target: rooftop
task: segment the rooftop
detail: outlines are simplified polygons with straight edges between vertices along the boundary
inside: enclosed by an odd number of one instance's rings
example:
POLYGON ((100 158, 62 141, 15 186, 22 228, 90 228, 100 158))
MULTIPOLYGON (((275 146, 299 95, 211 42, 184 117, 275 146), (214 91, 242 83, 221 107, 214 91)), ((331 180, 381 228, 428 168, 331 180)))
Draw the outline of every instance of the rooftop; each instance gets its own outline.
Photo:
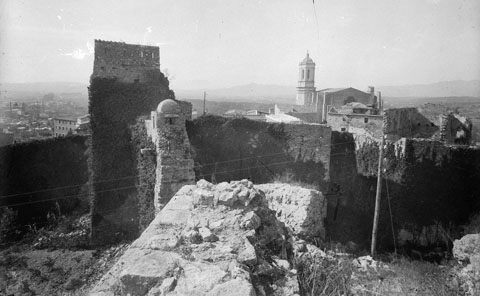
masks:
POLYGON ((178 116, 181 112, 180 106, 173 100, 171 99, 167 99, 165 100, 164 100, 159 104, 157 108, 157 112, 160 113, 167 115, 174 115, 178 116))
POLYGON ((305 58, 301 61, 300 65, 312 64, 315 65, 314 61, 309 57, 309 53, 307 51, 307 54, 305 58))

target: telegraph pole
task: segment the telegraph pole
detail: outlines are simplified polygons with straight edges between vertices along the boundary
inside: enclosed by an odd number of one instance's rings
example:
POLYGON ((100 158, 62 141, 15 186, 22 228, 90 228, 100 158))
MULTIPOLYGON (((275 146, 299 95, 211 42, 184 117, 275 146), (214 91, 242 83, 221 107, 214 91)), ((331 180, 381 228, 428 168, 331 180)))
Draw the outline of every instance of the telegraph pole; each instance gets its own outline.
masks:
MULTIPOLYGON (((379 149, 378 167, 377 174, 377 180, 376 197, 375 202, 374 219, 372 232, 371 251, 371 256, 374 257, 376 253, 376 242, 377 238, 378 224, 380 208, 381 193, 382 185, 382 176, 383 158, 385 141, 385 137, 386 121, 385 114, 383 114, 384 118, 383 119, 382 134, 381 143, 379 149)), ((383 108, 379 111, 383 113, 383 108)))
POLYGON ((203 104, 204 102, 203 107, 203 115, 206 115, 206 91, 204 91, 204 100, 203 104))
POLYGON ((380 147, 378 163, 377 180, 376 196, 375 203, 375 207, 373 227, 372 231, 371 254, 372 258, 375 255, 376 251, 376 242, 378 226, 379 213, 380 209, 381 190, 382 184, 382 177, 381 179, 382 169, 383 156, 384 144, 385 142, 383 132, 382 134, 382 138, 380 147))

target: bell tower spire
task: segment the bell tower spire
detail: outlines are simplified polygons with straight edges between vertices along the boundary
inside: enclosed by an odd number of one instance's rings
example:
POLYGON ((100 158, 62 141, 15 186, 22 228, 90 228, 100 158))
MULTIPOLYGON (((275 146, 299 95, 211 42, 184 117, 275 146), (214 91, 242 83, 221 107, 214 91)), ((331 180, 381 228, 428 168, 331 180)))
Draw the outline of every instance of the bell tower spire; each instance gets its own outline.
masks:
POLYGON ((300 62, 299 67, 299 74, 297 90, 296 101, 296 105, 305 105, 309 106, 315 104, 315 96, 316 92, 315 85, 315 64, 311 58, 310 58, 308 50, 307 51, 306 57, 300 62))

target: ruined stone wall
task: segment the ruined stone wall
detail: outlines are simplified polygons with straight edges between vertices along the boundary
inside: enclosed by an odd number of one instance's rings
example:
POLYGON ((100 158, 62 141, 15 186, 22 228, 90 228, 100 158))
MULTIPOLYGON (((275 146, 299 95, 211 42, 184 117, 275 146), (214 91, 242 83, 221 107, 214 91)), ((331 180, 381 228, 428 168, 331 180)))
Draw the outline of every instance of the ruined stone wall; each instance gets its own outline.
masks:
POLYGON ((246 119, 229 119, 213 116, 206 116, 187 123, 187 130, 193 149, 193 155, 195 162, 195 171, 197 178, 204 178, 210 181, 217 182, 249 178, 255 183, 267 183, 281 176, 287 178, 291 177, 290 181, 298 181, 324 188, 328 182, 330 157, 331 128, 320 125, 294 125, 259 122, 246 119))
POLYGON ((448 144, 469 145, 472 141, 472 122, 468 118, 461 116, 457 114, 450 113, 448 114, 440 116, 440 140, 448 144))
POLYGON ((127 44, 123 42, 115 42, 99 40, 95 40, 95 57, 92 77, 115 78, 123 82, 143 82, 149 80, 146 70, 155 70, 160 68, 160 64, 159 47, 155 46, 151 46, 127 44))
MULTIPOLYGON (((386 159, 381 204, 379 239, 381 248, 393 248, 393 240, 388 199, 389 198, 396 237, 402 228, 412 233, 432 225, 440 225, 451 228, 452 232, 459 231, 461 225, 467 222, 469 217, 480 210, 480 201, 477 197, 480 193, 480 185, 477 181, 480 177, 480 150, 442 145, 440 141, 425 139, 403 139, 397 148, 396 142, 388 144, 384 154, 386 159)), ((370 239, 376 191, 376 174, 378 162, 378 143, 374 142, 358 147, 353 134, 333 132, 330 170, 331 188, 326 194, 328 200, 327 239, 345 243, 350 240, 368 246, 370 239)), ((444 243, 439 247, 445 247, 444 243)))
POLYGON ((395 141, 403 137, 410 138, 433 138, 439 131, 439 127, 424 116, 415 108, 399 108, 395 109, 389 109, 385 110, 386 124, 387 124, 385 132, 388 136, 388 140, 395 141))
POLYGON ((353 114, 329 113, 327 119, 327 124, 331 126, 333 131, 341 131, 353 133, 356 135, 361 135, 363 134, 371 136, 375 138, 381 138, 383 121, 383 117, 379 115, 353 114))

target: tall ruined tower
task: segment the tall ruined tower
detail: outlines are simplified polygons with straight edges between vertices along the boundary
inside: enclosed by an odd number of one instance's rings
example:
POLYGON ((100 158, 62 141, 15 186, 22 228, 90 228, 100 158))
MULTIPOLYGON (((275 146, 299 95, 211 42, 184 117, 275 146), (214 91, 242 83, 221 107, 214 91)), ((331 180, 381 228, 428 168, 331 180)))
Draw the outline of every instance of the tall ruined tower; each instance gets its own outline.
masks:
POLYGON ((151 124, 153 124, 152 131, 152 137, 156 147, 157 163, 156 172, 155 195, 154 200, 155 210, 158 211, 170 200, 181 187, 185 185, 195 184, 194 163, 190 153, 190 143, 187 134, 185 124, 186 119, 178 102, 169 99, 161 102, 158 106, 156 110, 152 112, 151 124))
POLYGON ((169 81, 159 70, 160 60, 158 47, 128 44, 121 42, 115 42, 95 40, 95 56, 89 89, 89 112, 91 120, 91 151, 89 158, 91 193, 91 235, 92 243, 97 245, 114 243, 126 239, 132 239, 137 237, 139 229, 139 213, 138 190, 144 189, 137 186, 139 177, 134 140, 135 126, 139 117, 148 115, 164 100, 174 98, 174 94, 169 88, 169 81))
POLYGON ((309 106, 315 104, 315 97, 316 93, 315 84, 315 64, 309 56, 308 51, 306 57, 300 62, 299 67, 299 74, 297 91, 296 100, 296 105, 302 105, 309 106))

